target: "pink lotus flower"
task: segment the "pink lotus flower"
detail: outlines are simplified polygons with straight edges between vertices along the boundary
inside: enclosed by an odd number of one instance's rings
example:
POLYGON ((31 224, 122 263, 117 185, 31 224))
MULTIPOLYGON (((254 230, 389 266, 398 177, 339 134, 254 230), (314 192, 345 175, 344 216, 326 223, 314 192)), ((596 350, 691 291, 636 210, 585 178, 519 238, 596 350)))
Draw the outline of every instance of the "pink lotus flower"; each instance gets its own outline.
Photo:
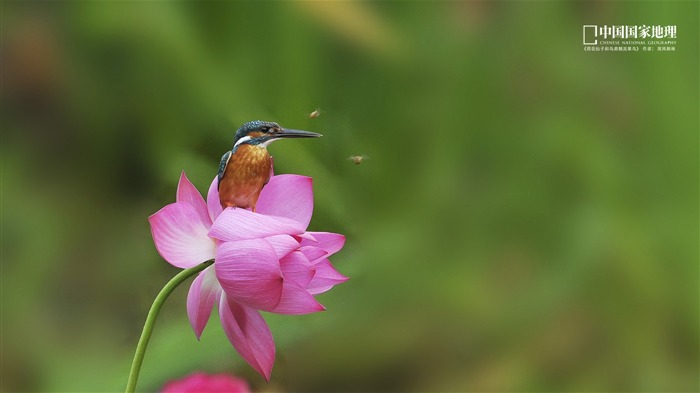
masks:
POLYGON ((206 202, 183 172, 177 190, 176 202, 168 205, 149 217, 152 233, 157 250, 166 261, 179 268, 189 268, 211 259, 216 261, 195 278, 189 290, 187 305, 189 319, 198 339, 207 323, 214 304, 218 303, 220 318, 228 339, 247 362, 269 381, 275 355, 275 347, 271 333, 259 310, 276 313, 297 315, 321 311, 325 309, 314 297, 349 279, 335 270, 327 258, 343 247, 345 239, 341 234, 318 232, 306 232, 313 210, 312 178, 295 175, 283 175, 273 176, 260 194, 255 213, 241 208, 228 208, 222 211, 218 195, 216 177, 210 186, 206 202))
POLYGON ((248 384, 245 380, 226 374, 219 374, 209 375, 201 372, 197 372, 178 380, 170 381, 163 386, 161 393, 250 393, 250 389, 248 384))

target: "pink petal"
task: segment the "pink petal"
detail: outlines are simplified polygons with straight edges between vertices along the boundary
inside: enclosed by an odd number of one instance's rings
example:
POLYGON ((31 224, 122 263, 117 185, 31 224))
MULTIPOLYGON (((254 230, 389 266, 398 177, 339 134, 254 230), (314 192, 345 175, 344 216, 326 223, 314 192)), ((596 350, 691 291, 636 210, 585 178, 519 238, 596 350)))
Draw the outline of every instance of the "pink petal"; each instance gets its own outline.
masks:
POLYGON ((339 284, 348 280, 349 278, 337 272, 328 259, 323 259, 322 261, 314 266, 315 274, 311 281, 307 284, 306 288, 310 293, 314 295, 325 292, 330 289, 335 285, 339 284))
POLYGON ((250 307, 268 311, 277 306, 280 301, 282 290, 283 277, 275 251, 268 243, 261 239, 226 242, 219 245, 215 264, 216 275, 221 286, 231 299, 250 307))
POLYGON ((226 241, 232 241, 261 238, 276 235, 285 234, 289 235, 303 233, 304 229, 301 224, 288 218, 271 216, 252 212, 241 208, 226 208, 219 216, 210 229, 209 236, 226 241))
POLYGON ((214 177, 207 194, 207 206, 208 212, 212 222, 216 221, 217 218, 222 211, 221 205, 218 192, 218 178, 214 177))
POLYGON ((310 261, 315 262, 319 259, 328 255, 328 253, 324 250, 320 248, 311 246, 304 246, 299 248, 299 249, 310 261))
POLYGON ((313 235, 312 235, 308 232, 304 232, 304 233, 299 235, 295 235, 295 237, 297 237, 301 242, 301 239, 306 239, 316 243, 317 241, 313 235))
POLYGON ((345 240, 345 236, 340 234, 325 232, 307 232, 315 237, 316 241, 315 243, 311 241, 304 239, 300 242, 302 246, 315 246, 323 249, 327 252, 329 256, 339 251, 344 246, 345 240))
POLYGON ((186 176, 185 172, 183 171, 179 182, 176 197, 176 202, 183 202, 191 204, 196 210, 201 217, 201 221, 208 224, 210 226, 212 222, 208 214, 206 203, 199 192, 189 180, 186 176))
POLYGON ((281 300, 278 305, 272 312, 281 314, 296 315, 308 314, 325 310, 325 307, 318 302, 308 291, 299 284, 290 280, 285 280, 284 282, 281 300))
POLYGON ((269 382, 275 356, 275 347, 272 335, 265 321, 257 310, 237 303, 223 295, 219 307, 220 316, 224 330, 229 340, 244 359, 269 382))
POLYGON ((189 268, 206 261, 215 258, 215 243, 208 235, 208 223, 204 222, 194 206, 184 202, 177 202, 168 205, 149 217, 152 234, 157 250, 164 259, 173 265, 180 268, 189 268))
POLYGON ((304 176, 286 174, 272 177, 260 194, 256 207, 257 212, 267 215, 286 217, 294 220, 302 224, 304 229, 309 225, 313 210, 313 202, 312 179, 304 176))
POLYGON ((214 267, 208 267, 197 276, 190 287, 187 300, 187 306, 188 316, 192 327, 198 340, 201 336, 202 332, 206 325, 210 316, 214 303, 217 302, 221 292, 221 288, 216 278, 214 267))
POLYGON ((277 235, 273 236, 265 237, 265 241, 272 246, 276 253, 278 259, 282 258, 290 252, 298 248, 299 244, 292 236, 288 235, 277 235))
POLYGON ((314 271, 308 258, 305 257, 303 253, 296 251, 289 254, 280 260, 280 265, 285 282, 289 280, 294 281, 304 287, 310 282, 314 275, 314 271))

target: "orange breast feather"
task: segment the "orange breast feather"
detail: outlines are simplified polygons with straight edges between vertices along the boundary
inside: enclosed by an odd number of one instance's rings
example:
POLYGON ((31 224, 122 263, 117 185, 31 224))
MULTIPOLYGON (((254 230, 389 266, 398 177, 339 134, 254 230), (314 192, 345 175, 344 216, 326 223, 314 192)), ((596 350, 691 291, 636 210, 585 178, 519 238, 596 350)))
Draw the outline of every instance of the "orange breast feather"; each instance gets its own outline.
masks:
POLYGON ((230 159, 219 187, 219 195, 221 204, 223 208, 229 207, 252 208, 255 210, 255 204, 264 185, 269 181, 272 163, 270 155, 265 148, 247 144, 243 144, 238 147, 230 159))

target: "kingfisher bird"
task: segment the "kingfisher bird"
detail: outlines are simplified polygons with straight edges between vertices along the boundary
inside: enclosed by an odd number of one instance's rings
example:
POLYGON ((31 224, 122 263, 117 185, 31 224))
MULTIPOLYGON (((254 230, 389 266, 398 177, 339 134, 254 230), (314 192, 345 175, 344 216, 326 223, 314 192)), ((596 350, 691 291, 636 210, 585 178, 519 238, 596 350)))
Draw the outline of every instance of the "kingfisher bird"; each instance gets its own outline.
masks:
POLYGON ((321 137, 321 134, 307 131, 282 128, 277 123, 257 120, 243 124, 237 131, 234 137, 233 148, 222 156, 218 171, 218 187, 219 197, 222 208, 233 207, 250 208, 254 211, 260 193, 265 184, 269 181, 272 170, 272 158, 267 150, 269 144, 281 138, 321 137))

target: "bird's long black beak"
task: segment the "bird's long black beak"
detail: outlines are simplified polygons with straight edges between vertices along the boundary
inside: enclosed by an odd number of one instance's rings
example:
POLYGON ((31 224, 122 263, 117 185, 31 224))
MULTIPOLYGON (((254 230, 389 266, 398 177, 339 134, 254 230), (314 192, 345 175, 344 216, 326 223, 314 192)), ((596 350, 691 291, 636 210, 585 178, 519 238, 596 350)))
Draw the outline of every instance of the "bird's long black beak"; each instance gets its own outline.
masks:
POLYGON ((318 133, 308 131, 291 129, 282 129, 281 131, 275 134, 275 138, 296 138, 317 137, 321 137, 322 135, 318 133))

